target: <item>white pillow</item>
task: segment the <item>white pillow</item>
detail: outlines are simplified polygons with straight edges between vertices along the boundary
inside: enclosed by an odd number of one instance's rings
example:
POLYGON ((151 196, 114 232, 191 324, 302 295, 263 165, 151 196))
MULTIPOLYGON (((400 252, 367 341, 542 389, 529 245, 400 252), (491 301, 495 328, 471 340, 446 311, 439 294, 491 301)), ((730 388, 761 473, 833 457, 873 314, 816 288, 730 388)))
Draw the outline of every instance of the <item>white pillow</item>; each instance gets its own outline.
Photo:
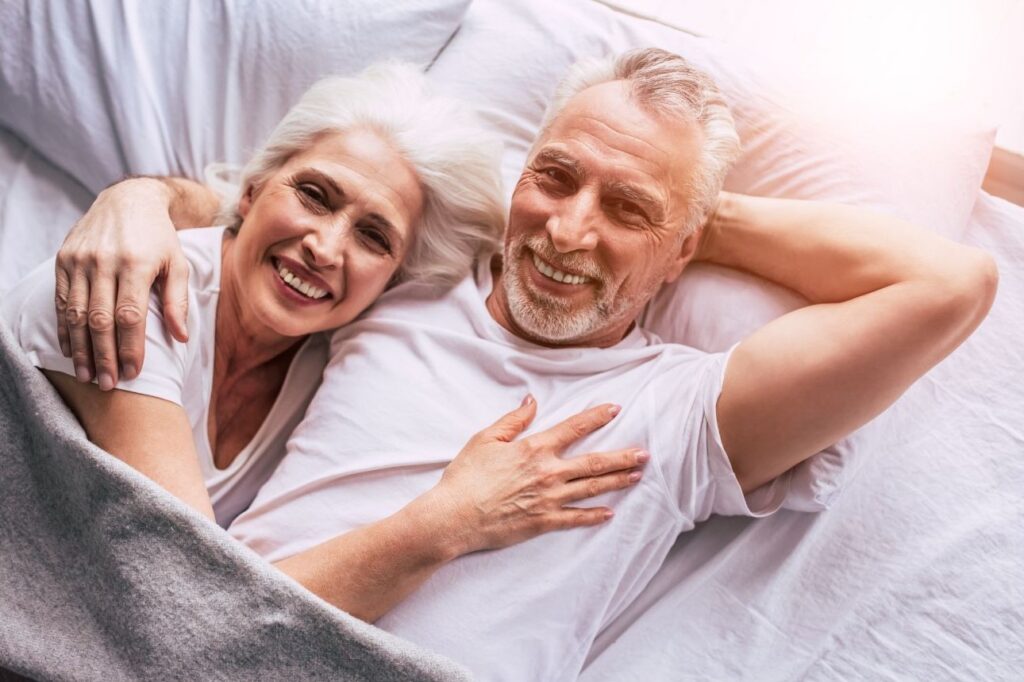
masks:
POLYGON ((367 0, 288 2, 181 0, 174 2, 66 2, 62 0, 8 0, 0 4, 0 123, 7 127, 95 192, 128 174, 170 174, 200 177, 205 164, 216 161, 243 163, 295 101, 316 79, 329 74, 350 74, 381 58, 396 58, 428 66, 460 23, 470 0, 404 0, 398 3, 367 0))
MULTIPOLYGON (((526 154, 557 82, 574 60, 645 46, 657 46, 676 52, 713 76, 731 105, 745 150, 726 186, 730 190, 758 195, 825 200, 863 205, 889 212, 956 239, 964 231, 991 152, 994 131, 984 126, 940 119, 886 128, 878 115, 867 109, 838 120, 825 119, 815 110, 796 110, 773 84, 790 80, 762 75, 725 45, 652 22, 626 15, 589 0, 476 0, 463 20, 463 26, 429 71, 433 79, 453 94, 478 104, 486 121, 503 136, 507 146, 502 171, 509 194, 523 166, 526 154), (874 129, 866 129, 864 121, 875 122, 874 129)), ((675 286, 667 287, 652 304, 644 324, 666 339, 711 351, 723 350, 769 321, 803 303, 795 293, 736 271, 699 264, 689 269, 675 286)), ((869 447, 856 435, 803 463, 795 470, 787 508, 812 511, 826 507, 857 468, 857 451, 869 447)))

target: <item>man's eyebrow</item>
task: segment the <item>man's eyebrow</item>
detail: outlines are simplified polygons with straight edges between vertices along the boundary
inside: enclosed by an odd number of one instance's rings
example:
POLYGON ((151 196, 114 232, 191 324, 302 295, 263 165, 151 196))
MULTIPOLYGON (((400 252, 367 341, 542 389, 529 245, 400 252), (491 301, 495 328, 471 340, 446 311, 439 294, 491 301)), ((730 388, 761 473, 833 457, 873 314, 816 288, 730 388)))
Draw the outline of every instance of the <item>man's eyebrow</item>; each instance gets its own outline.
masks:
POLYGON ((650 220, 655 223, 662 223, 665 219, 664 206, 653 195, 634 185, 617 181, 609 181, 605 187, 605 191, 633 202, 637 204, 647 213, 650 220))
POLYGON ((537 154, 534 159, 534 163, 553 163, 562 167, 570 171, 576 177, 581 179, 585 177, 585 171, 577 160, 557 149, 544 149, 537 154))

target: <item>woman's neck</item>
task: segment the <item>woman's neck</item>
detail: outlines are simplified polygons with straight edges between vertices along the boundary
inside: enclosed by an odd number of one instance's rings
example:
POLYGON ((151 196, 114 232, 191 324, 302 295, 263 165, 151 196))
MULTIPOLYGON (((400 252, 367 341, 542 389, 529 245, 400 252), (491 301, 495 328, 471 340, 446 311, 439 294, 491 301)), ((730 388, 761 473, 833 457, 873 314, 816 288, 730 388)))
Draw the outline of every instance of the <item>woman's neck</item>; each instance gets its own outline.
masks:
POLYGON ((234 256, 234 235, 226 234, 222 245, 220 293, 216 311, 215 332, 215 374, 222 379, 236 378, 262 368, 283 356, 291 357, 289 351, 304 339, 280 335, 259 321, 245 299, 239 279, 238 269, 234 256))

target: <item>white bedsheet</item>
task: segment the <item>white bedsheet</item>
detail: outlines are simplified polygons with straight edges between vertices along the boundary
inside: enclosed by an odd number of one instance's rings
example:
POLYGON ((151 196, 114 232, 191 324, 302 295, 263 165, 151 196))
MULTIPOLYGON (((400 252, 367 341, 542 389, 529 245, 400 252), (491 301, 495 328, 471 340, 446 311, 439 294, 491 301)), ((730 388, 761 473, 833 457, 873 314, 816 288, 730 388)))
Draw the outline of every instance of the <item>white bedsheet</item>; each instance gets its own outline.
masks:
MULTIPOLYGON (((967 240, 996 254, 1001 270, 1000 290, 992 314, 969 342, 912 388, 871 434, 876 446, 869 462, 831 511, 816 515, 787 512, 756 522, 735 518, 716 518, 681 538, 667 563, 637 603, 600 637, 582 678, 586 682, 630 680, 1017 680, 1024 662, 1024 341, 1024 209, 983 194, 974 210, 967 240)), ((90 194, 16 138, 0 128, 0 292, 57 249, 65 231, 87 205, 90 194)))
POLYGON ((0 126, 0 294, 18 281, 34 267, 54 254, 74 221, 91 205, 92 195, 70 176, 57 168, 12 133, 0 126))
POLYGON ((783 512, 766 519, 715 518, 680 539, 663 568, 635 606, 600 637, 582 678, 585 682, 640 680, 1019 680, 1024 670, 1024 341, 1024 208, 982 194, 973 212, 966 240, 996 255, 1002 277, 992 314, 970 340, 914 386, 874 428, 872 457, 831 510, 820 514, 783 512))

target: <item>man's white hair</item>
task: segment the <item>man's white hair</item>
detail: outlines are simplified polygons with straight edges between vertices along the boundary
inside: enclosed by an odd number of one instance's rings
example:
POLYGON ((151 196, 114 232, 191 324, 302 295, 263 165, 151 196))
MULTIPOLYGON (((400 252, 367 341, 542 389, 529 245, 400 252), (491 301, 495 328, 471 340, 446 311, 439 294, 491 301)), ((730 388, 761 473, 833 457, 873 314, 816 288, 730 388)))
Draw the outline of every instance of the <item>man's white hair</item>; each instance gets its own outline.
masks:
MULTIPOLYGON (((500 175, 501 144, 482 128, 470 111, 457 101, 432 93, 426 78, 415 66, 396 62, 386 62, 369 67, 356 77, 327 77, 312 86, 274 129, 264 147, 256 153, 243 169, 237 191, 244 192, 249 185, 258 189, 293 156, 302 152, 324 134, 359 129, 371 129, 390 143, 415 171, 423 193, 423 206, 412 244, 396 276, 396 281, 415 280, 445 285, 455 283, 469 272, 475 259, 497 251, 504 231, 505 212, 500 175)), ((240 221, 237 196, 228 210, 238 227, 240 221)))
POLYGON ((731 113, 721 93, 710 76, 695 68, 680 56, 658 48, 645 48, 603 58, 583 60, 573 65, 558 86, 556 93, 544 116, 540 138, 573 96, 588 88, 602 83, 622 80, 628 82, 636 102, 648 112, 660 116, 667 116, 698 125, 703 136, 698 168, 688 181, 690 202, 681 236, 688 235, 701 226, 715 206, 726 175, 740 152, 740 143, 731 113))

